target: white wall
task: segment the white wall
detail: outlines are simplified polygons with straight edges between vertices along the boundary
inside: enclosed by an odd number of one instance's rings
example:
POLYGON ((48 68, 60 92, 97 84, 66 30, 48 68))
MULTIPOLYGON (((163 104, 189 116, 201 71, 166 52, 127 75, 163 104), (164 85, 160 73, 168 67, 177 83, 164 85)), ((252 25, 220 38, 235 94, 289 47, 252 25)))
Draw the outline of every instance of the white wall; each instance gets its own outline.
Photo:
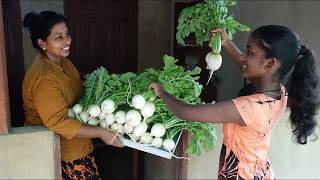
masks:
MULTIPOLYGON (((20 0, 21 16, 22 22, 26 14, 32 11, 38 12, 43 11, 54 11, 61 14, 64 14, 63 4, 63 0, 20 0)), ((23 41, 23 47, 24 57, 25 69, 28 70, 32 63, 34 58, 38 52, 39 51, 34 48, 33 49, 32 43, 30 39, 29 32, 24 28, 22 29, 23 35, 22 37, 23 41)))
POLYGON ((46 128, 42 126, 27 126, 25 127, 11 128, 8 135, 0 135, 0 179, 56 179, 61 177, 60 145, 60 140, 59 136, 50 131, 46 128))
MULTIPOLYGON (((299 34, 303 42, 315 51, 316 55, 319 55, 320 40, 319 31, 319 17, 320 1, 285 1, 239 1, 238 6, 230 10, 241 23, 249 25, 253 29, 262 25, 275 24, 287 26, 299 34)), ((278 179, 320 179, 318 159, 319 159, 320 140, 308 144, 304 146, 295 144, 291 137, 291 130, 288 124, 288 111, 286 115, 282 120, 273 133, 270 152, 271 163, 278 179)), ((240 72, 235 65, 231 61, 228 56, 224 55, 223 65, 221 69, 215 74, 222 78, 223 82, 218 89, 218 100, 223 100, 232 98, 237 96, 238 92, 242 85, 242 79, 240 76, 240 72)), ((191 160, 189 164, 188 178, 193 179, 213 179, 217 178, 219 154, 221 145, 219 144, 215 150, 210 152, 199 158, 191 160)), ((249 33, 238 33, 235 37, 234 42, 239 45, 241 49, 244 49, 249 33)), ((219 130, 219 134, 223 133, 219 130)))

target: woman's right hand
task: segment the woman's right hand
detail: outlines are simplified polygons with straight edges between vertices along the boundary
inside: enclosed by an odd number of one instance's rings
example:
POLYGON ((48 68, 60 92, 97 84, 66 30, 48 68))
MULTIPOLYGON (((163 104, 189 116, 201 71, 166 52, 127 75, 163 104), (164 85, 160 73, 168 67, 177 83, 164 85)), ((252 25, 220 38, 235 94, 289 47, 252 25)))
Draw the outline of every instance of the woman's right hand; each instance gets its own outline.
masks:
POLYGON ((100 128, 100 136, 99 136, 101 140, 105 142, 106 144, 111 145, 117 147, 123 147, 123 144, 120 142, 119 137, 120 137, 123 135, 110 130, 102 128, 100 128))
POLYGON ((210 31, 210 36, 213 37, 214 37, 215 33, 220 32, 221 38, 221 43, 222 47, 228 40, 229 42, 229 38, 226 32, 223 28, 216 28, 218 29, 214 29, 210 31))

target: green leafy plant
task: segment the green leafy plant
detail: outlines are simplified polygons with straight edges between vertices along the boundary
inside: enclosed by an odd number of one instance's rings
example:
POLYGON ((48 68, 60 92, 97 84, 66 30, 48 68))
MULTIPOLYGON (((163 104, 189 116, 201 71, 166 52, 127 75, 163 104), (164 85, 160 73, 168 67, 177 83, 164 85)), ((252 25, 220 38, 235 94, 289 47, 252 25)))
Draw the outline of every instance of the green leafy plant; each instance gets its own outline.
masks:
POLYGON ((224 28, 228 34, 230 39, 237 31, 250 31, 249 27, 241 24, 237 21, 236 21, 232 15, 228 16, 228 6, 232 6, 236 5, 237 0, 204 0, 204 2, 183 9, 179 17, 178 22, 176 37, 178 44, 185 45, 185 38, 189 37, 192 33, 195 36, 196 44, 202 46, 204 42, 209 41, 209 47, 213 50, 208 53, 205 59, 207 64, 207 69, 209 69, 209 78, 206 84, 208 84, 213 74, 213 72, 219 69, 222 63, 222 58, 220 54, 221 48, 221 37, 220 33, 216 33, 214 37, 210 38, 210 31, 217 28, 224 28))
POLYGON ((176 37, 177 42, 182 45, 186 44, 183 40, 191 34, 194 33, 196 40, 197 45, 203 45, 203 42, 210 40, 209 47, 214 47, 213 39, 210 39, 209 33, 211 29, 220 28, 225 28, 230 38, 232 38, 236 31, 250 31, 249 27, 241 24, 237 21, 236 21, 232 15, 228 16, 228 6, 232 6, 236 5, 237 1, 235 0, 206 0, 202 3, 199 3, 193 6, 188 7, 183 9, 179 17, 178 22, 176 37))
POLYGON ((145 120, 149 127, 157 123, 160 123, 164 125, 166 129, 165 138, 174 139, 183 129, 191 133, 192 140, 187 149, 186 152, 199 156, 202 150, 208 151, 214 147, 217 139, 215 127, 214 125, 209 123, 189 122, 175 116, 168 108, 162 99, 155 96, 154 92, 148 89, 148 86, 153 82, 161 82, 167 91, 176 97, 186 102, 193 104, 198 104, 203 103, 199 96, 200 96, 203 87, 198 81, 201 70, 198 66, 192 70, 185 70, 183 67, 176 64, 178 60, 171 56, 165 55, 163 56, 164 65, 162 69, 158 70, 151 68, 146 70, 139 74, 129 72, 122 74, 109 74, 107 70, 103 67, 100 67, 91 73, 85 76, 84 89, 83 95, 78 102, 86 110, 93 104, 100 106, 105 99, 112 99, 115 103, 118 110, 126 111, 132 109, 127 102, 127 100, 132 98, 135 94, 140 94, 144 96, 146 100, 151 101, 155 106, 155 113, 149 118, 145 120))

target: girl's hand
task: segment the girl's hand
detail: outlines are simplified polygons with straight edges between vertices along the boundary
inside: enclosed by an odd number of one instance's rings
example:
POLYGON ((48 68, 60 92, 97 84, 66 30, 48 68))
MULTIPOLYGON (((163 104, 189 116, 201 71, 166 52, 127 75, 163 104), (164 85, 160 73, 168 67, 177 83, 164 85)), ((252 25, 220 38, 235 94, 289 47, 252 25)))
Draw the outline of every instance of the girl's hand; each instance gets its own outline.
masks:
POLYGON ((226 32, 223 28, 216 28, 218 29, 214 29, 210 31, 210 36, 213 37, 214 37, 214 36, 216 32, 220 32, 221 36, 221 43, 222 47, 228 40, 229 42, 229 38, 226 32))
POLYGON ((162 84, 157 82, 158 83, 152 83, 149 85, 149 89, 153 89, 154 90, 156 95, 159 97, 160 97, 160 95, 164 90, 163 85, 162 84))
POLYGON ((100 138, 103 141, 107 144, 110 145, 117 147, 123 147, 123 145, 118 138, 122 136, 123 135, 110 130, 102 128, 99 129, 101 129, 100 138))

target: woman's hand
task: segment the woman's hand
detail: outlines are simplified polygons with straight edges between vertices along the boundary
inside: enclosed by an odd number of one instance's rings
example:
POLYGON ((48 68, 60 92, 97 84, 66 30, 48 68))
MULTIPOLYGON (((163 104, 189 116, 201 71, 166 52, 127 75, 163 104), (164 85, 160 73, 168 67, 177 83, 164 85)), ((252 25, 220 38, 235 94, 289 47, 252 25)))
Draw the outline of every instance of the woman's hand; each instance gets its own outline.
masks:
POLYGON ((153 89, 154 90, 156 95, 157 95, 159 98, 161 94, 164 90, 163 85, 161 83, 155 82, 157 83, 152 83, 149 85, 149 89, 153 89))
POLYGON ((222 47, 228 40, 229 42, 229 38, 226 32, 223 28, 216 28, 218 29, 214 29, 210 31, 210 36, 213 37, 214 37, 214 36, 216 32, 220 32, 221 36, 221 43, 222 47))
POLYGON ((102 128, 98 129, 100 130, 100 134, 99 138, 107 144, 110 145, 117 147, 123 147, 123 145, 118 138, 122 136, 123 135, 110 130, 102 128))

